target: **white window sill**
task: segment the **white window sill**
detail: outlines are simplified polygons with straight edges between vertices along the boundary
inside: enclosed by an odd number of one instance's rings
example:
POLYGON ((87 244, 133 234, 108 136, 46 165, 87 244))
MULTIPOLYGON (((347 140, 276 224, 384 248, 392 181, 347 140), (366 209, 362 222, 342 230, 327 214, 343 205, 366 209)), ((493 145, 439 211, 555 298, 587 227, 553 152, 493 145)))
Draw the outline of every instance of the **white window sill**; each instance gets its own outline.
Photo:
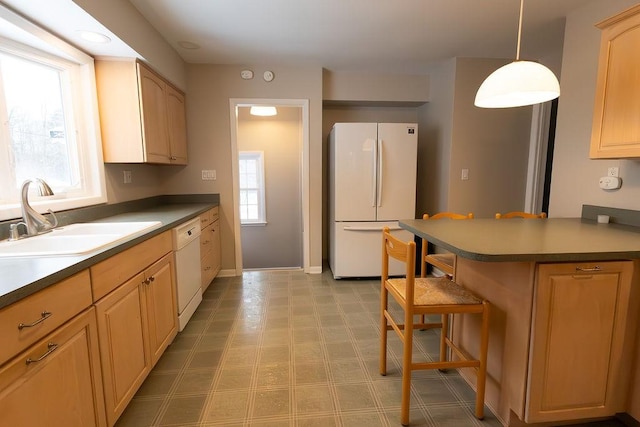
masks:
POLYGON ((241 223, 241 226, 266 226, 267 224, 267 222, 265 221, 263 222, 251 222, 241 223))

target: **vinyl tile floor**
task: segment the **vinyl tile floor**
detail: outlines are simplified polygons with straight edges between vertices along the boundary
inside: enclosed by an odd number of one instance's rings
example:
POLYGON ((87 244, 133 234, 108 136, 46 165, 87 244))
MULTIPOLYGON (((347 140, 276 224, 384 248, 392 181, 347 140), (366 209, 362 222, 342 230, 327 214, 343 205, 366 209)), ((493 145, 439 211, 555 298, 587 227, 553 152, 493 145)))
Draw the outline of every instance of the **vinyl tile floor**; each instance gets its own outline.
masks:
MULTIPOLYGON (((327 268, 321 275, 307 275, 300 271, 274 270, 245 272, 242 277, 216 278, 205 293, 203 301, 186 327, 175 339, 149 375, 117 423, 116 427, 173 426, 323 426, 399 426, 402 346, 393 332, 389 333, 388 373, 383 377, 378 372, 379 332, 379 280, 335 280, 327 268)), ((411 426, 457 427, 474 426, 496 427, 502 425, 486 406, 485 419, 479 422, 473 415, 475 393, 455 370, 446 373, 431 370, 414 372, 412 379, 411 426)), ((414 360, 435 360, 438 356, 439 332, 430 330, 416 332, 414 360)))

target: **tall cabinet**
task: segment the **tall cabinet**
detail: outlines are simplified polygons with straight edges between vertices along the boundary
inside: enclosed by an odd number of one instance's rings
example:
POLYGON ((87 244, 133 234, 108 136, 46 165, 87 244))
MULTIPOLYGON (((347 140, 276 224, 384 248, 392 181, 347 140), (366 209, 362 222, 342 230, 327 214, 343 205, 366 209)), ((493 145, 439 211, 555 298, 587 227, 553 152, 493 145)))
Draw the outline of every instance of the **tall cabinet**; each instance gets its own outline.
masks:
POLYGON ((141 61, 96 60, 95 65, 104 158, 105 162, 128 163, 187 164, 187 147, 185 95, 141 61))

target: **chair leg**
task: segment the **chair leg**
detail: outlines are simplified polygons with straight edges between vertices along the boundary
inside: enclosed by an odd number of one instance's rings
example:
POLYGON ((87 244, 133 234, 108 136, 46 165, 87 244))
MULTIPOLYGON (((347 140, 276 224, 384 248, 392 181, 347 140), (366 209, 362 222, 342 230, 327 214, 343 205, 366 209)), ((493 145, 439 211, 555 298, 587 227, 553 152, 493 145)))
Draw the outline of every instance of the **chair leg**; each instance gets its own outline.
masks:
POLYGON ((482 316, 481 337, 479 361, 480 365, 478 369, 477 380, 476 402, 475 413, 476 418, 482 420, 484 417, 484 403, 486 380, 487 360, 489 329, 489 319, 490 307, 488 301, 483 301, 484 308, 482 316))
POLYGON ((403 343, 403 356, 402 379, 401 414, 401 424, 404 426, 408 426, 410 422, 410 391, 411 387, 412 361, 413 322, 413 315, 409 309, 406 309, 405 314, 405 319, 403 343))
POLYGON ((380 349, 379 370, 381 375, 386 377, 387 347, 387 338, 388 334, 387 325, 387 320, 385 314, 388 308, 388 292, 383 284, 381 291, 380 333, 381 333, 380 345, 380 349))
POLYGON ((441 322, 442 324, 440 342, 440 361, 443 362, 447 360, 447 347, 446 340, 448 332, 449 324, 449 315, 445 313, 441 315, 441 322))

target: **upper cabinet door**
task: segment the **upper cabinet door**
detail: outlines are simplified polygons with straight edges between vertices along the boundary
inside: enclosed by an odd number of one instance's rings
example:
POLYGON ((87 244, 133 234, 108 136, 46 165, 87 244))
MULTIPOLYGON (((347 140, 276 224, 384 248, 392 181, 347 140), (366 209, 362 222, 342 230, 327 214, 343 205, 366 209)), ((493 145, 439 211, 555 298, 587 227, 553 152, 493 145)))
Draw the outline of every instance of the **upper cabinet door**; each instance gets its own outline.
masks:
POLYGON ((169 163, 170 159, 169 134, 168 136, 167 121, 168 117, 166 100, 167 86, 164 81, 145 67, 139 64, 141 105, 143 120, 143 139, 148 162, 157 163, 169 163))
POLYGON ((629 158, 640 157, 640 85, 640 15, 640 4, 598 24, 602 34, 596 92, 590 154, 590 158, 629 158))
POLYGON ((137 61, 95 60, 97 90, 104 159, 105 163, 140 163, 187 164, 185 101, 185 95, 144 64, 137 61))
POLYGON ((170 160, 172 164, 187 164, 187 141, 186 118, 185 98, 183 94, 175 89, 171 85, 166 85, 166 93, 168 120, 168 132, 170 152, 170 160))

